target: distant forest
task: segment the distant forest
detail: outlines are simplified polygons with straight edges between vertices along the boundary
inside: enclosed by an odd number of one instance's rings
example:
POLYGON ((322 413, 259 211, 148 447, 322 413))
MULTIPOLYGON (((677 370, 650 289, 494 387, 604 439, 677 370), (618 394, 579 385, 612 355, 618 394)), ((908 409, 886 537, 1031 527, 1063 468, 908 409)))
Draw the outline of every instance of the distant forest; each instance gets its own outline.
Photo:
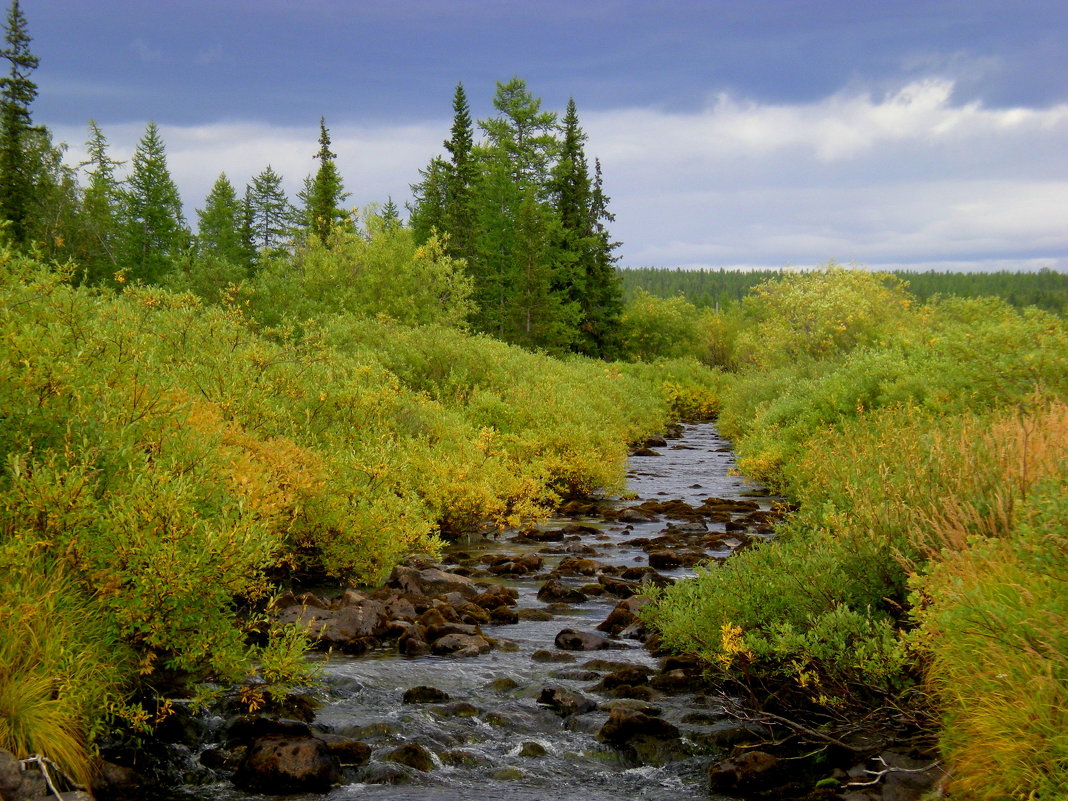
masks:
MULTIPOLYGON (((909 291, 921 302, 937 295, 966 297, 999 296, 1017 308, 1034 306, 1053 313, 1064 314, 1068 311, 1068 274, 1043 269, 1037 272, 1015 272, 1003 271, 983 273, 893 271, 893 275, 907 282, 909 291)), ((701 308, 726 308, 743 298, 752 287, 767 279, 780 278, 785 270, 764 270, 744 271, 645 267, 620 269, 625 299, 630 300, 641 289, 656 297, 669 298, 681 293, 694 305, 701 308)))

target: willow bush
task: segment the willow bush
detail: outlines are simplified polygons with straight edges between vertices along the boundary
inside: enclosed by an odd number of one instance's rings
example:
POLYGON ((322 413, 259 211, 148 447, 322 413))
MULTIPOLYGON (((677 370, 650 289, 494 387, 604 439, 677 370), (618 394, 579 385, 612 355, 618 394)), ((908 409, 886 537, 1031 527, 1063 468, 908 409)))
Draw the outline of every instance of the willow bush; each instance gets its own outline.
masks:
MULTIPOLYGON (((301 643, 269 629, 261 610, 284 584, 308 578, 374 585, 409 553, 434 553, 445 536, 461 531, 509 526, 543 517, 566 495, 618 489, 623 485, 627 445, 662 429, 668 410, 660 386, 588 359, 558 360, 464 333, 453 325, 412 326, 347 310, 278 318, 279 325, 265 325, 241 299, 243 289, 225 292, 224 305, 207 304, 195 294, 131 286, 120 293, 70 286, 67 273, 3 250, 0 261, 0 548, 6 565, 25 564, 25 596, 67 598, 52 616, 43 603, 41 624, 55 632, 70 632, 77 618, 91 619, 60 655, 5 675, 0 697, 14 729, 0 731, 0 747, 40 750, 78 771, 87 743, 111 721, 151 727, 157 711, 125 706, 134 691, 143 698, 211 683, 251 683, 261 698, 309 679, 301 643), (49 721, 75 732, 80 751, 49 734, 49 721), (115 660, 113 669, 103 669, 100 654, 115 660), (99 678, 75 692, 87 673, 99 678)), ((0 592, 0 649, 36 655, 34 617, 10 612, 21 599, 0 592)), ((434 253, 391 241, 409 260, 436 260, 434 253)))

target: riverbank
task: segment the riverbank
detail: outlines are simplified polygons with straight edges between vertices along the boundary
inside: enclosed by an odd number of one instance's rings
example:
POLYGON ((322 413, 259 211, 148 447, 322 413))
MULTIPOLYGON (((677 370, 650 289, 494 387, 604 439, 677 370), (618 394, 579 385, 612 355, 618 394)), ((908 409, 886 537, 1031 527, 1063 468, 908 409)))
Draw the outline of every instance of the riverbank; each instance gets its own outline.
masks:
POLYGON ((0 570, 6 580, 0 585, 0 696, 12 734, 0 743, 22 758, 41 753, 85 781, 92 774, 94 741, 117 730, 135 738, 152 732, 176 697, 203 701, 233 683, 277 694, 307 682, 306 642, 264 615, 268 601, 292 582, 378 583, 409 553, 439 553, 445 537, 473 529, 490 533, 541 519, 567 498, 623 486, 627 446, 663 428, 673 398, 714 387, 715 375, 693 363, 669 362, 632 374, 629 367, 580 358, 555 359, 455 329, 340 317, 308 322, 300 329, 259 329, 239 307, 206 305, 191 295, 138 286, 121 292, 72 286, 69 273, 0 248, 0 570))
MULTIPOLYGON (((710 758, 752 734, 723 713, 721 702, 702 681, 702 665, 685 658, 659 656, 635 613, 644 605, 643 586, 683 580, 697 558, 719 560, 769 531, 774 500, 732 471, 733 455, 709 424, 685 427, 682 439, 656 439, 630 460, 629 485, 636 499, 572 504, 568 514, 531 529, 455 544, 438 564, 417 560, 397 570, 383 588, 372 591, 320 592, 280 600, 276 615, 308 626, 328 652, 316 660, 324 685, 281 712, 269 715, 238 710, 240 695, 204 716, 188 716, 183 706, 162 736, 170 741, 143 780, 174 791, 159 797, 251 799, 259 796, 234 785, 263 789, 248 763, 276 737, 294 738, 336 766, 328 788, 311 781, 305 788, 339 799, 349 794, 442 800, 500 795, 546 798, 676 798, 679 792, 704 792, 710 758), (298 714, 308 719, 298 725, 284 720, 298 714)), ((120 750, 108 753, 115 759, 153 759, 120 750)))

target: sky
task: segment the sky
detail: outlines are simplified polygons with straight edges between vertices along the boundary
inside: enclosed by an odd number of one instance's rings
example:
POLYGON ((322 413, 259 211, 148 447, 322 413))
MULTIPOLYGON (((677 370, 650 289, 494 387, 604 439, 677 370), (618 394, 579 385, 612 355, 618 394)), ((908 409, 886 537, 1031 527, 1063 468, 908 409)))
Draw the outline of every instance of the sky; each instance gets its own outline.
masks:
POLYGON ((409 200, 409 187, 448 135, 454 86, 462 81, 477 120, 491 116, 495 84, 519 75, 546 109, 562 113, 570 96, 576 101, 590 159, 601 159, 622 266, 741 268, 805 267, 835 262, 873 268, 972 270, 1049 268, 1068 271, 1068 2, 1053 0, 155 0, 20 0, 39 60, 34 118, 70 147, 69 161, 80 159, 89 119, 100 124, 116 158, 129 158, 149 119, 158 122, 191 222, 216 177, 224 171, 239 190, 268 164, 283 176, 292 197, 315 168, 319 118, 325 117, 353 205, 409 200))

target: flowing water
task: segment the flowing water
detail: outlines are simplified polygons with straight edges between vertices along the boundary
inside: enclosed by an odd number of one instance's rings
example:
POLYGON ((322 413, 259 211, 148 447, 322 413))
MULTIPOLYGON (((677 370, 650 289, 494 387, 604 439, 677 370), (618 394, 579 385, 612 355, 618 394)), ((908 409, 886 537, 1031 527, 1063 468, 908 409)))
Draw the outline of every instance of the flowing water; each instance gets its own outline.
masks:
MULTIPOLYGON (((369 766, 357 771, 354 782, 338 786, 325 796, 297 796, 332 801, 385 798, 418 801, 471 801, 475 799, 617 801, 621 799, 676 801, 681 798, 709 798, 702 775, 711 755, 729 743, 739 727, 725 718, 713 700, 699 695, 666 696, 652 701, 665 719, 679 726, 692 756, 660 766, 631 764, 595 736, 609 714, 604 709, 563 719, 536 702, 544 687, 564 688, 603 704, 607 699, 590 689, 610 667, 592 660, 658 667, 658 662, 635 640, 620 640, 618 649, 577 653, 556 651, 553 639, 562 628, 593 631, 619 600, 606 596, 554 611, 551 620, 525 620, 513 625, 482 625, 485 634, 503 641, 499 648, 476 658, 423 657, 406 659, 386 650, 361 657, 332 656, 322 662, 325 685, 314 726, 361 740, 376 750, 369 766), (383 753, 406 742, 419 742, 434 755, 435 769, 426 773, 377 760, 383 753), (438 704, 402 704, 404 691, 423 684, 448 692, 452 699, 438 704), (538 661, 533 655, 546 650, 562 661, 538 661)), ((656 455, 631 457, 628 484, 634 500, 614 502, 617 508, 651 500, 680 499, 697 506, 707 497, 756 500, 764 510, 772 504, 759 487, 732 473, 733 455, 710 423, 684 426, 681 436, 656 449, 656 455)), ((507 539, 456 544, 465 554, 538 552, 546 560, 540 577, 493 579, 519 591, 519 608, 546 608, 536 597, 545 575, 564 555, 554 551, 593 548, 584 555, 610 565, 647 565, 647 554, 630 540, 662 534, 666 520, 624 523, 595 518, 549 520, 544 528, 560 528, 579 523, 597 532, 567 536, 562 543, 512 543, 507 539)), ((183 788, 182 797, 239 801, 255 798, 225 782, 183 788)), ((691 571, 681 568, 661 572, 683 580, 691 571)), ((593 578, 564 578, 575 587, 593 578)), ((727 547, 708 555, 725 558, 731 551, 727 547)), ((724 524, 711 523, 709 532, 724 531, 724 524)))

